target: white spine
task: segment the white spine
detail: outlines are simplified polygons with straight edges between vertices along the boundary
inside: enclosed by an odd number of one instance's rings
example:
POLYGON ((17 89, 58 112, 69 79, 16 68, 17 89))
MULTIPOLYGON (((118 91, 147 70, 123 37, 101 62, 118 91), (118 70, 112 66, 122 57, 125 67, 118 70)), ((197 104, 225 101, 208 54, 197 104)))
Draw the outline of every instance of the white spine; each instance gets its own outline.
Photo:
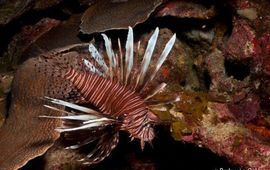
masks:
POLYGON ((80 111, 87 113, 89 113, 99 115, 100 113, 92 109, 81 106, 68 102, 61 100, 48 97, 45 96, 45 99, 47 99, 52 103, 64 106, 80 111))
POLYGON ((98 70, 91 62, 86 59, 83 59, 83 61, 84 65, 88 68, 90 72, 95 73, 101 76, 103 76, 103 73, 98 70))
POLYGON ((139 85, 139 86, 142 85, 145 76, 151 60, 152 56, 156 43, 158 37, 159 29, 160 28, 156 28, 148 43, 143 59, 142 63, 141 70, 137 78, 136 85, 136 86, 139 85))
POLYGON ((161 84, 157 86, 153 92, 147 96, 144 100, 147 100, 151 98, 156 95, 156 94, 160 92, 165 88, 167 84, 165 83, 161 83, 161 84))
POLYGON ((113 72, 115 68, 116 62, 114 51, 113 52, 111 40, 104 34, 102 34, 103 38, 105 42, 105 46, 106 50, 109 60, 110 64, 109 62, 110 66, 109 65, 110 70, 109 70, 110 72, 110 76, 112 79, 114 75, 113 72))
POLYGON ((38 117, 47 118, 56 119, 71 120, 85 121, 94 120, 98 118, 99 117, 92 115, 77 115, 61 116, 50 116, 42 115, 44 116, 40 116, 38 117))
POLYGON ((150 82, 153 79, 163 63, 166 59, 174 44, 176 39, 176 35, 175 33, 167 43, 158 61, 157 62, 155 69, 151 76, 149 80, 150 82))
POLYGON ((95 121, 88 124, 87 124, 80 126, 72 128, 56 128, 56 131, 61 132, 59 133, 66 132, 76 131, 78 130, 89 129, 94 127, 98 127, 103 125, 106 124, 106 120, 105 120, 102 118, 98 119, 95 120, 95 121))
POLYGON ((89 46, 89 48, 88 48, 91 55, 100 66, 102 66, 103 69, 106 74, 108 70, 108 67, 105 62, 103 58, 93 44, 90 43, 89 46))
POLYGON ((126 44, 125 48, 126 48, 125 60, 126 70, 125 84, 127 84, 127 82, 129 78, 129 76, 133 66, 134 51, 133 47, 134 48, 133 31, 131 27, 129 27, 129 28, 126 44))

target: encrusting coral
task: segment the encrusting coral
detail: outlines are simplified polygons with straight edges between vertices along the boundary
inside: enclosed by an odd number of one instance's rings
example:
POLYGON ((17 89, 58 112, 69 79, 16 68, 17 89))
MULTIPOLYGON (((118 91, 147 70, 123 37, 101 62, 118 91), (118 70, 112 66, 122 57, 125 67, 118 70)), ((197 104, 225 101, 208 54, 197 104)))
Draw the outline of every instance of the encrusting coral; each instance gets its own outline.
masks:
MULTIPOLYGON (((140 49, 134 53, 139 61, 133 65, 138 65, 142 62, 144 53, 154 25, 161 25, 160 34, 156 44, 153 59, 149 66, 150 70, 154 69, 157 61, 165 45, 176 31, 177 38, 168 58, 164 62, 149 89, 165 81, 168 86, 152 98, 153 102, 158 101, 165 101, 157 106, 152 108, 163 124, 169 125, 169 132, 176 141, 188 142, 209 149, 213 152, 226 158, 234 164, 246 168, 270 169, 270 146, 269 142, 270 132, 270 39, 270 27, 269 2, 265 0, 260 1, 256 0, 231 0, 219 2, 189 1, 169 1, 163 2, 154 0, 147 6, 141 6, 143 13, 138 14, 130 12, 125 19, 114 23, 108 21, 108 15, 103 13, 96 8, 98 3, 90 7, 83 15, 81 29, 85 33, 91 33, 89 38, 96 37, 96 42, 92 42, 99 50, 102 55, 106 55, 106 49, 100 41, 100 35, 92 33, 108 30, 108 36, 115 33, 122 38, 125 31, 119 29, 132 25, 136 36, 134 40, 134 48, 140 40, 140 49), (93 10, 97 10, 101 13, 97 19, 93 19, 93 10), (88 23, 93 23, 100 27, 92 27, 88 23), (131 20, 130 17, 139 19, 131 20), (174 100, 176 102, 165 102, 174 100)), ((48 109, 43 106, 47 101, 39 99, 48 96, 70 102, 75 102, 80 99, 78 92, 71 87, 72 83, 67 81, 62 81, 54 75, 53 66, 64 63, 68 66, 78 66, 79 58, 89 57, 88 44, 84 44, 65 46, 70 44, 81 43, 77 36, 81 14, 67 21, 61 21, 47 18, 34 26, 25 27, 22 32, 15 36, 1 61, 14 57, 15 67, 11 64, 0 69, 6 70, 17 67, 17 62, 29 58, 24 64, 20 65, 14 79, 11 92, 12 96, 9 114, 0 130, 0 149, 1 153, 0 160, 1 168, 8 169, 15 169, 21 167, 31 159, 43 154, 50 148, 45 157, 47 161, 47 168, 58 168, 80 166, 76 160, 83 158, 83 154, 65 150, 55 129, 61 127, 62 122, 56 119, 37 118, 41 115, 52 116, 60 116, 59 112, 48 109), (67 31, 66 36, 56 36, 57 40, 50 42, 52 34, 67 31), (27 31, 35 33, 32 37, 28 37, 27 31), (58 156, 63 160, 62 164, 54 156, 58 156), (47 51, 60 46, 67 47, 47 51), (16 141, 13 145, 8 141, 16 141), (26 91, 24 87, 31 89, 26 91)), ((111 12, 117 7, 120 11, 122 4, 132 8, 134 1, 127 5, 128 1, 109 2, 116 6, 106 10, 111 12)), ((118 43, 115 35, 112 35, 112 48, 117 49, 118 43)))

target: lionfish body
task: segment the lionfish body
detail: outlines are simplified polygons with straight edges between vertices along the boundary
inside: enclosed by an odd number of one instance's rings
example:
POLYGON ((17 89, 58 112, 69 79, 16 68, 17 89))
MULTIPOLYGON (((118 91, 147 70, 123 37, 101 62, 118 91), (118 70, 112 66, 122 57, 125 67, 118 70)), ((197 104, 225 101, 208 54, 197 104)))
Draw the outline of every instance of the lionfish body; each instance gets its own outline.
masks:
POLYGON ((124 86, 117 82, 94 74, 88 73, 79 73, 71 69, 65 76, 67 80, 70 80, 79 91, 86 102, 88 102, 96 106, 100 112, 104 114, 122 121, 121 126, 121 130, 126 130, 135 138, 143 139, 145 141, 151 141, 154 137, 153 128, 149 127, 149 123, 157 121, 157 117, 152 113, 148 110, 147 106, 142 98, 134 91, 124 86))
POLYGON ((151 74, 146 75, 151 59, 157 39, 159 30, 157 28, 148 43, 140 70, 132 71, 133 67, 134 53, 133 30, 129 28, 126 45, 125 58, 123 56, 119 40, 119 55, 114 53, 110 39, 106 35, 102 34, 105 41, 105 45, 108 58, 108 66, 103 58, 92 44, 89 45, 89 51, 95 62, 95 64, 86 59, 82 59, 82 63, 85 68, 83 72, 72 68, 63 69, 64 75, 64 79, 71 82, 74 87, 79 93, 83 102, 90 105, 82 106, 72 103, 48 97, 45 97, 52 103, 64 106, 69 109, 73 109, 73 112, 59 109, 49 105, 44 106, 67 114, 59 117, 55 116, 42 116, 40 117, 63 119, 63 127, 55 129, 61 133, 73 134, 82 133, 88 136, 82 140, 78 139, 75 145, 67 147, 69 149, 79 149, 95 142, 96 146, 86 157, 81 160, 85 164, 89 164, 98 163, 108 156, 118 143, 118 132, 121 130, 128 132, 132 138, 138 138, 141 142, 142 149, 145 142, 151 142, 155 136, 153 126, 158 120, 157 116, 151 111, 147 103, 154 95, 163 90, 166 84, 162 83, 147 96, 143 96, 142 93, 149 82, 153 79, 168 55, 176 39, 175 34, 167 43, 151 74), (93 133, 97 131, 105 131, 99 136, 93 133), (94 66, 98 64, 100 69, 94 66), (113 127, 108 130, 107 127, 113 127))

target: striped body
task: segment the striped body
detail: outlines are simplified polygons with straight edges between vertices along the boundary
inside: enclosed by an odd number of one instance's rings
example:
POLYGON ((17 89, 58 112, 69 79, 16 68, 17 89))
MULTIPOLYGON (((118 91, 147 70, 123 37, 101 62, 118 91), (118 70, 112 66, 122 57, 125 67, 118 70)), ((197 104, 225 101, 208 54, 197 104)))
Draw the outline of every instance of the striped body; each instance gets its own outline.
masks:
POLYGON ((85 101, 90 103, 99 109, 100 112, 118 120, 121 121, 121 129, 126 130, 135 138, 144 139, 144 141, 151 141, 154 137, 154 133, 152 127, 146 125, 151 122, 155 122, 157 118, 153 113, 149 112, 148 108, 143 99, 135 92, 117 82, 101 76, 87 72, 81 73, 77 72, 73 69, 71 69, 66 73, 65 78, 73 83, 73 84, 78 90, 82 95, 85 101))

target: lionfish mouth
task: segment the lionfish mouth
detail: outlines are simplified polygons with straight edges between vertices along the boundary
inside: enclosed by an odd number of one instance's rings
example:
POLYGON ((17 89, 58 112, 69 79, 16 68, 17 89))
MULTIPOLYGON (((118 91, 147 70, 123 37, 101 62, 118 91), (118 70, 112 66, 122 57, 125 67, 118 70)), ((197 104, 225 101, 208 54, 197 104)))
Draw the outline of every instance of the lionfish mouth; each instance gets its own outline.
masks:
MULTIPOLYGON (((61 119, 63 122, 63 126, 56 129, 58 132, 67 134, 69 136, 83 134, 84 138, 78 138, 74 137, 76 143, 66 149, 81 149, 87 145, 96 145, 93 150, 82 159, 83 164, 90 164, 97 163, 101 161, 110 154, 110 152, 117 146, 119 135, 119 129, 128 132, 132 138, 136 138, 140 140, 142 150, 145 142, 151 142, 155 135, 152 125, 158 121, 157 116, 151 112, 151 106, 147 103, 151 103, 151 99, 166 87, 166 82, 159 84, 156 88, 149 90, 148 86, 155 77, 158 71, 167 57, 173 46, 176 39, 175 33, 167 43, 156 63, 152 64, 151 60, 158 36, 159 30, 157 27, 148 42, 140 68, 135 68, 134 61, 138 60, 138 56, 134 56, 134 52, 133 29, 129 27, 125 49, 125 56, 122 52, 120 40, 118 40, 118 54, 113 51, 111 40, 104 34, 102 34, 105 43, 106 53, 108 58, 105 60, 92 43, 89 44, 89 57, 82 58, 81 62, 82 68, 79 69, 56 66, 61 73, 63 73, 62 77, 64 81, 70 81, 73 87, 80 94, 80 100, 77 104, 49 97, 44 97, 52 104, 44 105, 47 108, 62 112, 63 116, 39 116, 45 118, 50 118, 61 119), (94 108, 81 106, 80 103, 88 103, 96 107, 94 108), (60 109, 54 105, 64 106, 66 110, 60 109), (149 71, 150 63, 153 68, 151 72, 149 71)), ((140 41, 136 50, 138 51, 140 47, 140 41)), ((169 102, 174 102, 179 99, 177 99, 169 102)))

